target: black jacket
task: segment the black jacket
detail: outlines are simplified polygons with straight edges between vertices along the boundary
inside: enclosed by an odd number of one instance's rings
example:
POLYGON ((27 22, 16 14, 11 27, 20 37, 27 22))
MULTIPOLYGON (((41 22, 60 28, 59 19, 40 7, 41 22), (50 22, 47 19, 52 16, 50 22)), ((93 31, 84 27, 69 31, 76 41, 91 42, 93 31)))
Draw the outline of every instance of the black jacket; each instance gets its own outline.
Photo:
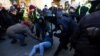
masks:
POLYGON ((8 13, 6 9, 5 11, 4 7, 0 12, 0 24, 3 28, 4 26, 5 28, 6 22, 7 17, 5 15, 8 13))
MULTIPOLYGON (((96 56, 96 55, 100 55, 99 51, 100 52, 100 45, 97 46, 97 45, 94 45, 93 43, 91 43, 91 41, 89 40, 89 37, 86 31, 86 28, 88 28, 88 27, 97 27, 100 28, 100 11, 95 12, 82 18, 80 21, 79 24, 75 32, 74 32, 72 40, 71 40, 73 44, 75 45, 75 49, 80 50, 81 55, 83 55, 83 56, 96 56), (81 53, 81 52, 83 52, 81 53), (92 52, 94 52, 92 53, 92 52), (83 53, 83 54, 82 54, 83 53), (86 55, 85 55, 86 54, 86 55)), ((98 40, 100 40, 100 38, 98 40)), ((99 42, 100 43, 100 42, 99 42)))

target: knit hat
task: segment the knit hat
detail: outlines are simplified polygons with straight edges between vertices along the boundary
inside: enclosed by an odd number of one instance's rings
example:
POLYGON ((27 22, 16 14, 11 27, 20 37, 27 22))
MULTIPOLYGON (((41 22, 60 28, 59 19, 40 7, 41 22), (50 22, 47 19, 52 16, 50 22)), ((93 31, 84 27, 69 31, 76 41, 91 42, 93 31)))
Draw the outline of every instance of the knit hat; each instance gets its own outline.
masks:
POLYGON ((35 6, 34 5, 30 5, 29 8, 29 10, 34 9, 35 9, 35 6))

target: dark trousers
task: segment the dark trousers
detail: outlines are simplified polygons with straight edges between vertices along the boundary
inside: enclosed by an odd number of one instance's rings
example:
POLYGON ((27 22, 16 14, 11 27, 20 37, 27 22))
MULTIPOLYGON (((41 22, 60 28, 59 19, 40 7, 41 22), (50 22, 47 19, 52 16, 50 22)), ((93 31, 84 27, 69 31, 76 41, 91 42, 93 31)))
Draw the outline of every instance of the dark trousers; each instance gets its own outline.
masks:
POLYGON ((6 30, 4 28, 0 28, 0 40, 4 35, 6 30))
POLYGON ((80 43, 82 44, 77 44, 75 49, 75 53, 74 56, 99 56, 100 54, 100 45, 96 45, 84 44, 80 43))
POLYGON ((46 32, 44 30, 40 29, 36 29, 36 36, 40 38, 40 35, 43 35, 41 36, 42 38, 43 41, 46 34, 46 32))
POLYGON ((64 49, 68 49, 67 44, 68 46, 69 40, 69 38, 66 38, 65 36, 60 38, 60 43, 55 53, 54 52, 54 56, 58 56, 59 52, 63 50, 64 49), (61 39, 62 38, 64 39, 61 39))
MULTIPOLYGON (((41 36, 43 41, 46 34, 46 33, 45 29, 43 29, 43 27, 41 27, 41 25, 38 24, 38 23, 36 23, 36 36, 40 38, 40 35, 43 35, 41 36)), ((44 28, 45 28, 45 27, 44 28)))
POLYGON ((17 38, 22 46, 24 44, 25 36, 26 35, 20 34, 16 34, 13 36, 8 36, 12 38, 13 39, 11 40, 16 42, 17 40, 17 38))

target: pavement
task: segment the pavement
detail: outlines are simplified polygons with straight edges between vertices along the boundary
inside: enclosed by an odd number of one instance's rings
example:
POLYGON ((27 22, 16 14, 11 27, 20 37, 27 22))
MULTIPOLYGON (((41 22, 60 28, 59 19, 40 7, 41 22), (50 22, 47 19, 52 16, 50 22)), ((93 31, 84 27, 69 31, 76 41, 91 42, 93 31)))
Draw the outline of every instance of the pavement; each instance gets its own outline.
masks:
MULTIPOLYGON (((4 41, 0 41, 0 56, 28 56, 31 50, 34 45, 39 43, 40 42, 29 37, 28 38, 27 36, 25 41, 28 45, 24 47, 21 47, 19 44, 19 42, 15 44, 11 44, 10 41, 11 43, 11 39, 10 39, 6 37, 5 36, 6 40, 4 41)), ((54 43, 53 47, 47 50, 46 50, 44 54, 46 54, 43 56, 53 56, 53 55, 56 50, 59 43, 59 39, 57 37, 53 37, 54 41, 54 43)), ((59 55, 60 56, 73 56, 74 50, 71 51, 67 50, 62 50, 59 55)), ((36 56, 39 56, 37 52, 36 56)))
MULTIPOLYGON (((28 37, 26 37, 25 41, 28 45, 24 47, 21 47, 19 44, 19 42, 15 44, 11 44, 10 41, 11 43, 11 38, 10 40, 7 36, 3 37, 7 39, 4 41, 0 41, 0 56, 28 56, 31 51, 32 47, 40 42, 32 38, 28 37)), ((59 39, 58 38, 53 36, 54 42, 52 43, 54 43, 52 47, 52 48, 49 49, 45 51, 44 56, 53 56, 53 55, 57 48, 59 44, 59 39)), ((59 56, 73 56, 74 52, 74 50, 71 51, 67 50, 62 50, 59 54, 59 56)), ((52 27, 53 30, 55 28, 53 24, 52 27)), ((36 55, 37 56, 39 56, 38 52, 36 55)), ((58 33, 60 32, 59 30, 58 33)), ((50 25, 50 24, 49 23, 49 25, 50 25)), ((34 28, 34 30, 35 30, 35 29, 34 28)))

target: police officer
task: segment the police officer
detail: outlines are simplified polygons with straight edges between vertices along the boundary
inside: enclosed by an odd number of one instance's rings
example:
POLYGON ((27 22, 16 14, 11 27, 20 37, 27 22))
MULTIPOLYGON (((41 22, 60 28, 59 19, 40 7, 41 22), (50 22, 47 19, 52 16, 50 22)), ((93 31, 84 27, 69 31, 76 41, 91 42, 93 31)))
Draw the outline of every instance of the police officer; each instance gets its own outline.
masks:
POLYGON ((57 34, 53 34, 57 37, 59 37, 60 44, 59 45, 55 53, 54 52, 54 56, 58 56, 60 51, 63 49, 68 49, 67 44, 68 46, 69 40, 69 39, 72 33, 73 33, 74 27, 76 27, 76 24, 71 18, 64 15, 64 16, 61 17, 61 19, 59 19, 59 25, 61 32, 62 33, 57 34))
POLYGON ((30 5, 29 8, 29 17, 32 21, 34 24, 35 20, 35 14, 34 16, 35 6, 34 5, 30 5))
POLYGON ((99 35, 100 31, 100 5, 97 7, 99 11, 93 13, 89 15, 84 17, 80 20, 79 25, 76 30, 74 34, 72 40, 73 38, 72 42, 74 49, 75 47, 75 52, 74 56, 96 56, 100 55, 99 51, 100 53, 100 41, 99 43, 100 39, 99 36, 100 38, 100 33, 99 35))
POLYGON ((69 1, 66 1, 65 4, 64 13, 69 14, 69 7, 70 9, 69 1))
POLYGON ((18 14, 18 18, 19 16, 20 20, 24 20, 27 16, 28 18, 28 13, 26 8, 26 4, 24 2, 20 2, 22 3, 19 5, 18 14))
POLYGON ((52 7, 49 8, 50 11, 51 9, 53 16, 57 16, 56 15, 57 8, 55 3, 53 1, 52 3, 52 7))
POLYGON ((58 9, 57 7, 56 18, 55 25, 55 29, 52 30, 55 31, 59 30, 59 26, 58 28, 59 24, 59 22, 58 22, 63 15, 63 9, 62 5, 59 5, 58 9))
POLYGON ((57 21, 56 15, 57 13, 57 6, 53 1, 52 3, 52 7, 49 8, 49 9, 52 13, 52 17, 51 21, 55 26, 57 21))
POLYGON ((7 20, 8 18, 6 16, 7 12, 8 13, 6 9, 2 6, 2 3, 0 3, 0 40, 4 40, 4 38, 2 38, 5 33, 7 25, 7 22, 5 22, 9 20, 7 20))
POLYGON ((83 2, 86 4, 80 4, 78 8, 77 14, 78 16, 77 21, 79 22, 81 18, 85 16, 86 15, 90 14, 89 11, 90 10, 92 5, 91 5, 90 1, 86 0, 88 1, 83 2))
POLYGON ((47 7, 49 6, 45 5, 42 11, 44 17, 46 17, 49 9, 47 7))
POLYGON ((15 7, 11 7, 9 13, 9 18, 8 25, 9 23, 8 27, 15 24, 20 22, 20 20, 18 16, 17 15, 17 9, 15 7))

